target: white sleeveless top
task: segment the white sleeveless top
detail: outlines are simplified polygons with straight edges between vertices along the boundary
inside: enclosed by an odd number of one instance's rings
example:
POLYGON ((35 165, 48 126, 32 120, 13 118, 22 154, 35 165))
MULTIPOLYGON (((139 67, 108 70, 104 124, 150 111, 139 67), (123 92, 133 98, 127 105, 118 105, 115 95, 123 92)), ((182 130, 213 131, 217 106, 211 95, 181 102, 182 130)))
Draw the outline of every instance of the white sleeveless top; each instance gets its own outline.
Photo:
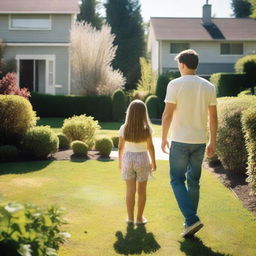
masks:
MULTIPOLYGON (((147 143, 146 141, 144 142, 137 143, 125 141, 124 151, 133 152, 147 152, 147 143)), ((124 125, 122 125, 119 130, 119 136, 124 138, 124 125)), ((150 132, 152 135, 152 130, 150 127, 150 132)))

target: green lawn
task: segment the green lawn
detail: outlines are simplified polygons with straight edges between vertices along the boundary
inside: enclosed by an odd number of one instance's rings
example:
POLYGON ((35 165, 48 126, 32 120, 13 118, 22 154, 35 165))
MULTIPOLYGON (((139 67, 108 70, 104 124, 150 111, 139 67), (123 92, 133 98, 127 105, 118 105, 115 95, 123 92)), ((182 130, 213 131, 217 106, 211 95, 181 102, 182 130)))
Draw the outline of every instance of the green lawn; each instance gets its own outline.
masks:
POLYGON ((102 161, 90 160, 81 162, 63 161, 48 161, 13 163, 0 163, 0 192, 7 201, 30 202, 43 206, 50 205, 58 205, 66 208, 65 218, 70 223, 62 228, 71 233, 72 237, 68 243, 61 247, 59 256, 106 256, 138 254, 143 255, 150 253, 161 256, 177 256, 181 255, 192 256, 254 256, 256 251, 256 218, 253 214, 246 210, 230 191, 220 183, 212 173, 204 171, 202 176, 201 195, 199 214, 205 226, 198 234, 197 238, 193 240, 184 240, 178 235, 181 233, 183 220, 169 185, 168 168, 168 161, 158 161, 158 170, 155 174, 155 178, 149 182, 148 191, 148 199, 145 214, 149 221, 145 228, 134 229, 133 227, 127 227, 124 221, 126 217, 125 200, 125 188, 124 183, 120 178, 120 173, 117 167, 117 161, 102 161))
MULTIPOLYGON (((101 135, 114 136, 118 136, 118 133, 117 133, 119 129, 122 124, 121 122, 100 122, 101 130, 96 134, 101 135)), ((65 118, 40 118, 40 119, 37 124, 38 125, 48 125, 52 127, 56 132, 61 132, 61 128, 63 124, 63 122, 65 118)), ((161 126, 156 124, 153 124, 154 136, 157 137, 161 137, 161 126)))

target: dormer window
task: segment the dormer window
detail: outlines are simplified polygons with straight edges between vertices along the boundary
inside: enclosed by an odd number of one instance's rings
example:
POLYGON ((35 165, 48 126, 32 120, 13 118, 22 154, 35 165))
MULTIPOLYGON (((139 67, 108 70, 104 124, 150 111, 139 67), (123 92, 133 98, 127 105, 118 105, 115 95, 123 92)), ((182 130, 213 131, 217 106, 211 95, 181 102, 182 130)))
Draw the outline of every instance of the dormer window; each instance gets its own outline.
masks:
POLYGON ((9 28, 12 30, 51 30, 51 16, 49 15, 45 15, 39 14, 41 15, 11 15, 10 17, 9 24, 9 28))

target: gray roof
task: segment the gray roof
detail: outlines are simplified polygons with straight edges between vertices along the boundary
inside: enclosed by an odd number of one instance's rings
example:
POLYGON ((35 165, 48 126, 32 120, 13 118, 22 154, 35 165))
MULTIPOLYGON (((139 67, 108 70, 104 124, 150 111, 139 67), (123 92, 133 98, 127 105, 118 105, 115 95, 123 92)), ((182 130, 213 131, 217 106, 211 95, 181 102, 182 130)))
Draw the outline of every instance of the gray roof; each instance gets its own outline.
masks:
POLYGON ((156 40, 180 40, 187 41, 185 40, 194 41, 200 40, 209 41, 213 40, 246 41, 256 41, 256 20, 248 18, 212 18, 212 25, 208 26, 204 25, 201 18, 168 18, 152 17, 150 21, 152 25, 156 40))
POLYGON ((79 13, 79 9, 78 0, 0 0, 0 13, 79 13))

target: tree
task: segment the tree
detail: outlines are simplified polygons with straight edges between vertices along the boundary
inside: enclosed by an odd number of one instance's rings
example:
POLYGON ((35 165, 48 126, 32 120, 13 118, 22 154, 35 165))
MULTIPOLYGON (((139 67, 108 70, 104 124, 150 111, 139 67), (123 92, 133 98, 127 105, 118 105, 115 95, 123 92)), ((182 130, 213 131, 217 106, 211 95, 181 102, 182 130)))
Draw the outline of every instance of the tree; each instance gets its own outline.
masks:
POLYGON ((97 29, 100 29, 102 25, 103 21, 98 12, 96 11, 98 7, 99 3, 99 1, 95 0, 82 0, 81 2, 80 9, 80 13, 77 18, 79 22, 80 21, 83 21, 89 23, 94 27, 97 29))
POLYGON ((254 18, 255 20, 256 18, 256 0, 249 0, 250 3, 252 7, 251 9, 252 13, 250 17, 254 18))
POLYGON ((241 18, 248 17, 250 16, 252 12, 251 8, 252 6, 250 2, 250 0, 232 0, 231 4, 233 11, 234 14, 233 15, 237 18, 241 18))
POLYGON ((143 57, 145 54, 144 31, 143 21, 140 11, 141 13, 140 5, 138 0, 107 0, 105 4, 106 12, 106 19, 107 23, 111 26, 111 30, 115 36, 114 44, 118 46, 115 58, 113 62, 113 67, 121 70, 126 78, 126 89, 134 89, 141 75, 140 68, 140 57, 143 57))

